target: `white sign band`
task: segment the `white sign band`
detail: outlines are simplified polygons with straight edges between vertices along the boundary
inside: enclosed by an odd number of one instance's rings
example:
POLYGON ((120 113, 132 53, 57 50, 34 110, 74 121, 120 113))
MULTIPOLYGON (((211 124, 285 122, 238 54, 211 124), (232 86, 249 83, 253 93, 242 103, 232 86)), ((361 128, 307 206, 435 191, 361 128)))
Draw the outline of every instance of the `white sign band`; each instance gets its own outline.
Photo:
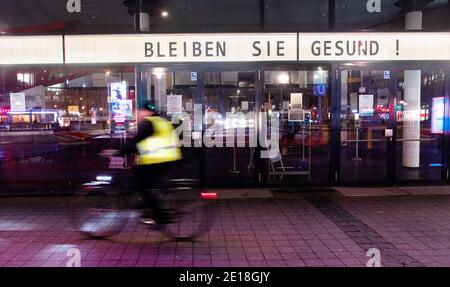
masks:
POLYGON ((323 33, 305 34, 299 33, 299 61, 387 61, 436 60, 450 60, 450 33, 323 33))
POLYGON ((133 34, 111 35, 82 35, 60 36, 6 36, 0 37, 0 65, 41 64, 103 64, 126 63, 180 63, 213 62, 296 62, 337 61, 450 61, 450 33, 432 33, 407 32, 403 33, 261 33, 223 34, 133 34))
POLYGON ((59 64, 63 63, 63 36, 7 36, 5 37, 0 37, 0 64, 3 65, 37 64, 59 64))
POLYGON ((297 61, 297 33, 268 34, 262 33, 260 34, 155 34, 107 35, 65 36, 66 63, 130 63, 185 62, 233 62, 256 61, 297 61))

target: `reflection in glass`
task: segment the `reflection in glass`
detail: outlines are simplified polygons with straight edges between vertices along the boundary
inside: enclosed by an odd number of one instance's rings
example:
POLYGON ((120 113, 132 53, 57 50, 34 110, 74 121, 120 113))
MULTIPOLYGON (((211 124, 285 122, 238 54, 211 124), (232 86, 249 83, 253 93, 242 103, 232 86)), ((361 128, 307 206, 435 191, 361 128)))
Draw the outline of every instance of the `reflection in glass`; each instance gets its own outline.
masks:
POLYGON ((397 143, 397 180, 440 180, 442 176, 443 160, 442 156, 444 116, 445 75, 444 71, 430 71, 408 70, 399 74, 399 78, 398 89, 396 97, 397 143))

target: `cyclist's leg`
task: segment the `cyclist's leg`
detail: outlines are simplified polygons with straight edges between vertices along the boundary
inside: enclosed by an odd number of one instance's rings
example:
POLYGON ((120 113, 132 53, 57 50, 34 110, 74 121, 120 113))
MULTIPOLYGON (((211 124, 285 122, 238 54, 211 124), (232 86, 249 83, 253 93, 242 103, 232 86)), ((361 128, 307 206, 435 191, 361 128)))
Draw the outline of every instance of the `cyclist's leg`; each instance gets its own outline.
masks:
POLYGON ((154 165, 141 165, 136 168, 136 188, 140 199, 137 207, 143 209, 143 213, 141 215, 142 218, 147 219, 151 218, 157 221, 160 219, 165 217, 164 211, 157 192, 151 190, 161 188, 163 182, 167 168, 162 164, 156 164, 154 165))
POLYGON ((149 205, 151 201, 151 199, 146 191, 150 186, 149 178, 151 173, 151 171, 150 166, 145 165, 136 166, 136 167, 134 171, 136 184, 136 190, 139 198, 138 203, 136 207, 144 209, 148 208, 149 205))
MULTIPOLYGON (((163 163, 161 164, 157 164, 152 166, 152 186, 157 189, 162 189, 166 188, 166 184, 171 170, 172 170, 172 163, 163 163)), ((159 223, 163 223, 167 220, 171 220, 169 214, 163 209, 163 205, 159 196, 158 191, 150 191, 148 195, 150 200, 148 205, 153 211, 155 219, 159 223)))

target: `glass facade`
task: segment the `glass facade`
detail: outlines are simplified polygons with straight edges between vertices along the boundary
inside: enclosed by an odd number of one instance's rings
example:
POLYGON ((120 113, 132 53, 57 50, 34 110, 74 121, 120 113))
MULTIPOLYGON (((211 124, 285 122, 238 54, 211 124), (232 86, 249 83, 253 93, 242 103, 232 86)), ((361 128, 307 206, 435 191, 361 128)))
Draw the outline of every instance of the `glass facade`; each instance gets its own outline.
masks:
POLYGON ((0 156, 2 164, 2 175, 5 185, 20 188, 32 185, 38 188, 66 188, 91 178, 93 174, 108 165, 95 155, 102 149, 103 142, 107 145, 122 141, 115 133, 126 127, 132 133, 135 129, 135 111, 130 110, 124 119, 114 118, 114 100, 119 94, 122 99, 128 101, 131 109, 135 107, 135 81, 134 66, 78 67, 39 67, 2 68, 0 103, 0 135, 1 141, 0 156), (107 136, 108 142, 102 141, 107 136))
POLYGON ((400 182, 411 181, 421 181, 438 182, 447 177, 445 173, 448 160, 445 155, 448 114, 448 71, 437 69, 428 68, 424 70, 404 70, 395 72, 387 70, 342 70, 340 77, 341 97, 340 166, 342 182, 387 182, 392 179, 400 182))
MULTIPOLYGON (((3 112, 2 129, 7 131, 22 130, 34 130, 51 129, 55 126, 83 131, 96 130, 106 130, 112 118, 110 114, 112 98, 130 99, 135 106, 135 80, 134 67, 129 66, 121 67, 30 67, 10 68, 2 69, 2 81, 0 103, 3 112)), ((134 113, 129 116, 128 121, 134 121, 134 113)))
MULTIPOLYGON (((221 63, 212 60, 196 63, 167 63, 32 65, 6 65, 0 67, 0 180, 4 186, 27 189, 31 185, 44 190, 75 187, 107 168, 107 163, 97 155, 101 149, 121 147, 136 131, 136 111, 144 100, 153 98, 164 113, 181 132, 184 158, 177 168, 177 175, 182 178, 199 179, 207 186, 287 186, 345 184, 349 183, 448 182, 449 144, 448 132, 450 73, 448 62, 428 61, 376 61, 372 62, 350 61, 281 61, 221 63), (277 156, 261 157, 261 153, 274 150, 277 156)), ((403 30, 404 18, 397 1, 382 1, 381 12, 368 12, 367 1, 293 1, 289 0, 199 1, 155 1, 142 7, 144 12, 149 12, 150 33, 254 32, 383 31, 403 30)), ((0 32, 4 35, 115 33, 134 33, 137 24, 133 15, 133 1, 82 1, 80 7, 67 5, 68 1, 23 1, 6 1, 1 12, 0 32)), ((450 8, 448 1, 432 1, 424 14, 424 30, 445 31, 450 28, 444 23, 436 23, 431 19, 447 13, 450 8)))
POLYGON ((153 98, 175 124, 187 125, 189 132, 181 134, 185 159, 179 166, 178 174, 186 178, 202 178, 207 185, 239 186, 270 185, 329 184, 333 175, 330 160, 339 156, 339 183, 388 182, 394 169, 396 181, 444 181, 447 163, 445 131, 448 95, 448 71, 444 69, 408 70, 397 71, 374 69, 343 68, 335 80, 340 83, 340 93, 332 94, 331 65, 312 65, 294 69, 273 64, 243 69, 224 66, 213 68, 200 64, 186 66, 170 65, 160 66, 144 65, 140 69, 140 88, 135 85, 135 66, 63 67, 38 67, 2 68, 0 107, 2 174, 4 183, 18 186, 41 180, 45 184, 68 186, 89 178, 106 166, 96 155, 103 147, 118 147, 126 141, 123 131, 130 136, 135 132, 135 109, 144 98, 153 98), (278 156, 268 159, 260 159, 259 152, 264 149, 261 144, 251 145, 253 138, 270 129, 274 118, 279 120, 278 156), (331 144, 333 108, 331 98, 340 99, 339 153, 334 152, 331 144), (419 76, 420 89, 413 96, 409 95, 407 77, 412 71, 419 76), (212 126, 220 127, 212 137, 213 144, 206 143, 206 135, 212 126), (195 143, 195 131, 201 132, 204 142, 198 147, 195 143), (241 128, 246 132, 229 142, 230 135, 234 134, 241 128), (196 109, 200 114, 200 121, 195 118, 196 109), (141 96, 135 96, 138 88, 141 96), (115 110, 126 109, 124 113, 115 110))
POLYGON ((442 70, 428 70, 424 71, 416 70, 421 89, 412 98, 408 93, 408 86, 405 85, 405 80, 409 71, 405 71, 398 74, 398 89, 396 97, 397 143, 396 167, 398 180, 433 180, 437 181, 441 179, 445 165, 443 149, 444 145, 445 90, 445 84, 446 72, 442 70), (414 110, 409 106, 415 105, 414 110), (411 132, 411 128, 416 129, 411 132))

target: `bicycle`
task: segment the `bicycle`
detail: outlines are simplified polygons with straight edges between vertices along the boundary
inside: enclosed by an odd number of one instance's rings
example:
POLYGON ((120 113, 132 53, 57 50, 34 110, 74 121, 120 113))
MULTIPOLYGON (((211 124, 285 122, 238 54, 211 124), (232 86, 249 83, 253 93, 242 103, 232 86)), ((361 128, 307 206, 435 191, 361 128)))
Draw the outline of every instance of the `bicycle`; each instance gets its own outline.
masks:
POLYGON ((83 235, 90 238, 101 239, 112 237, 119 233, 129 219, 135 219, 164 233, 167 237, 177 240, 194 240, 207 232, 214 219, 214 212, 210 212, 213 203, 217 198, 217 194, 205 191, 196 187, 198 181, 194 180, 172 179, 168 188, 152 189, 151 192, 156 193, 162 205, 163 209, 170 217, 161 224, 153 220, 140 220, 141 209, 136 208, 137 196, 131 183, 135 180, 130 171, 131 167, 125 168, 120 158, 106 155, 110 159, 109 172, 96 177, 96 180, 83 184, 79 190, 73 194, 66 208, 72 226, 83 235))

